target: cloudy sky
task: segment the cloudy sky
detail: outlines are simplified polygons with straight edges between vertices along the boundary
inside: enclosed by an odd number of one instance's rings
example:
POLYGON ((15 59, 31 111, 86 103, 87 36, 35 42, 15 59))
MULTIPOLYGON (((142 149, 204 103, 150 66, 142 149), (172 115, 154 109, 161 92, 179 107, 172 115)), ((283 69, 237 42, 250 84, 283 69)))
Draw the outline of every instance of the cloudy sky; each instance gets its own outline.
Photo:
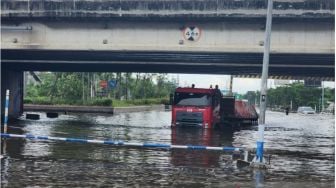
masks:
MULTIPOLYGON (((215 75, 195 74, 169 74, 169 77, 175 79, 179 78, 179 86, 183 87, 188 86, 189 86, 193 83, 198 87, 203 88, 207 88, 211 85, 216 86, 214 85, 219 85, 220 90, 221 89, 229 89, 229 86, 230 76, 226 75, 215 75)), ((245 94, 248 91, 253 91, 260 90, 260 84, 261 80, 259 79, 243 78, 234 78, 233 83, 233 92, 237 92, 241 94, 245 94)), ((335 83, 333 82, 324 82, 325 87, 329 87, 334 88, 335 83)), ((270 79, 268 82, 268 88, 273 87, 275 87, 274 82, 275 81, 270 79)))

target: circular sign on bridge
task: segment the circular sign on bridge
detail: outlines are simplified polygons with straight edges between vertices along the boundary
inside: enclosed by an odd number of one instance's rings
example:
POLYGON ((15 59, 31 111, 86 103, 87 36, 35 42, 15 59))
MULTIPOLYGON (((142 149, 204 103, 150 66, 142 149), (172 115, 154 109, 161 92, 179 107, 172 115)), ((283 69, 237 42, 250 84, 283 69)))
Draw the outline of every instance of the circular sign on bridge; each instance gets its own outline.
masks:
POLYGON ((201 35, 201 29, 196 26, 187 26, 183 31, 183 35, 186 40, 193 41, 198 41, 201 35))

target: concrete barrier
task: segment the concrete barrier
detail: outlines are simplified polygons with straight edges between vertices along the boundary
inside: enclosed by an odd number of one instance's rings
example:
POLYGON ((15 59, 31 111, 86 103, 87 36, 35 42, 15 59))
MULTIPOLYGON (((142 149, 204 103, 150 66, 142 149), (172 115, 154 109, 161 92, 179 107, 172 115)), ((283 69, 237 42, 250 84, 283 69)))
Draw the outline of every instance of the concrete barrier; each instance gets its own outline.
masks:
POLYGON ((37 105, 25 104, 24 107, 24 111, 44 112, 54 112, 65 113, 69 112, 78 113, 106 113, 113 114, 113 107, 95 106, 80 106, 60 105, 37 105))
POLYGON ((36 112, 59 113, 69 113, 67 112, 74 113, 99 113, 116 114, 134 112, 138 112, 156 110, 164 110, 164 105, 160 105, 140 106, 119 107, 115 107, 93 106, 81 106, 59 105, 37 105, 25 104, 24 107, 24 111, 36 112))
POLYGON ((118 107, 114 108, 114 113, 117 114, 123 113, 136 112, 148 111, 155 110, 164 110, 164 105, 152 105, 150 106, 138 106, 122 107, 118 107))

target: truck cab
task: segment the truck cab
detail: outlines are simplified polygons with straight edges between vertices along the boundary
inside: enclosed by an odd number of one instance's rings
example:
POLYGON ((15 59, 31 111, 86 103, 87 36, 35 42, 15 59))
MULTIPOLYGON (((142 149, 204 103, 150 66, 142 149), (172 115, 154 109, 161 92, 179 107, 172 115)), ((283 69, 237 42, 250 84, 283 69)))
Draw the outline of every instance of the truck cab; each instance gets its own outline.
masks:
POLYGON ((173 102, 172 107, 172 127, 183 126, 193 126, 205 128, 212 128, 220 122, 220 108, 222 95, 219 89, 215 88, 207 88, 209 89, 189 87, 183 88, 180 87, 175 90, 173 102))

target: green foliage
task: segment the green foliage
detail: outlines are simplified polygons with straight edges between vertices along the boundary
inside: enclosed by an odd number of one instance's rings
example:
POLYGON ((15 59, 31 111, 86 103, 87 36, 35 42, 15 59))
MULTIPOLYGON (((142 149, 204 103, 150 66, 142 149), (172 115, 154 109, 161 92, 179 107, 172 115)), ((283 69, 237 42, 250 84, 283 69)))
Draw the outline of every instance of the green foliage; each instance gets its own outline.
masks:
POLYGON ((259 91, 253 92, 255 91, 248 91, 244 96, 243 94, 243 98, 248 100, 249 104, 253 105, 258 104, 259 104, 260 98, 260 93, 259 91))
POLYGON ((135 74, 127 73, 66 73, 58 72, 54 73, 46 72, 39 73, 42 83, 38 85, 28 85, 27 90, 27 94, 25 98, 25 103, 34 104, 54 104, 77 105, 111 106, 113 100, 113 105, 118 106, 141 105, 158 104, 165 103, 170 93, 173 93, 176 87, 176 83, 168 80, 166 74, 143 74, 137 73, 135 74), (103 91, 99 84, 99 80, 110 80, 113 79, 117 81, 117 87, 107 91, 107 95, 103 97, 99 96, 94 97, 90 97, 91 90, 102 93, 103 91))
MULTIPOLYGON (((267 106, 274 108, 284 108, 290 105, 292 101, 293 110, 296 110, 300 106, 310 106, 313 108, 317 107, 318 111, 321 105, 322 88, 306 87, 301 83, 294 83, 287 86, 280 87, 274 88, 269 89, 267 93, 268 98, 267 99, 267 106)), ((334 95, 336 90, 328 88, 325 88, 325 96, 324 94, 325 102, 325 107, 328 101, 335 101, 334 95)), ((249 100, 249 102, 256 100, 258 105, 259 103, 260 92, 249 92, 244 95, 244 98, 249 100)))
POLYGON ((24 104, 33 104, 33 100, 30 98, 24 98, 24 104))
POLYGON ((49 97, 35 97, 31 98, 26 98, 24 99, 24 103, 30 104, 34 104, 47 105, 52 105, 52 104, 49 97))
POLYGON ((166 100, 167 101, 169 100, 166 98, 151 98, 149 99, 141 99, 127 100, 116 100, 113 102, 113 106, 116 107, 134 106, 134 105, 138 106, 145 105, 164 104, 165 104, 166 100))
POLYGON ((112 99, 92 99, 94 100, 90 100, 88 103, 89 105, 96 106, 112 106, 112 99))
POLYGON ((33 87, 35 86, 31 84, 27 86, 27 91, 26 91, 28 96, 33 97, 38 97, 39 95, 38 91, 39 93, 39 91, 37 87, 33 87))

